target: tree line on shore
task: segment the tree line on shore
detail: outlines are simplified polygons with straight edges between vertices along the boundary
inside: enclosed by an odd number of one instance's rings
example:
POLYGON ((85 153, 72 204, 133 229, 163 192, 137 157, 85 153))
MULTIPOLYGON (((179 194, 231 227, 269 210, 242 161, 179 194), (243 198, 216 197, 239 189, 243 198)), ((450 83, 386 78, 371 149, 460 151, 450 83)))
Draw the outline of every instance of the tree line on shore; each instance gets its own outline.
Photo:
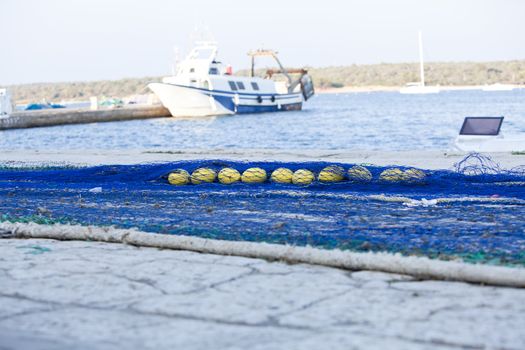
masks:
MULTIPOLYGON (((19 103, 46 100, 50 101, 73 100, 87 100, 90 96, 107 97, 121 97, 149 92, 146 86, 149 82, 159 81, 162 77, 145 77, 106 81, 71 82, 49 83, 38 83, 9 86, 14 100, 19 103)), ((402 86, 409 82, 419 81, 419 68, 418 63, 382 63, 380 64, 337 66, 308 69, 317 89, 338 88, 349 86, 357 87, 378 86, 391 87, 402 86)), ((425 80, 428 85, 455 86, 503 83, 525 85, 525 60, 516 60, 512 61, 480 62, 430 62, 425 64, 425 80)), ((246 74, 246 70, 239 73, 246 74)))
MULTIPOLYGON (((521 85, 525 84, 525 60, 516 60, 514 61, 484 62, 438 62, 425 64, 425 80, 428 85, 456 86, 492 84, 496 83, 517 84, 521 85)), ((420 80, 419 73, 419 65, 415 63, 382 63, 373 65, 356 65, 337 67, 313 68, 309 70, 317 86, 322 87, 363 86, 402 86, 409 82, 415 82, 420 80)))

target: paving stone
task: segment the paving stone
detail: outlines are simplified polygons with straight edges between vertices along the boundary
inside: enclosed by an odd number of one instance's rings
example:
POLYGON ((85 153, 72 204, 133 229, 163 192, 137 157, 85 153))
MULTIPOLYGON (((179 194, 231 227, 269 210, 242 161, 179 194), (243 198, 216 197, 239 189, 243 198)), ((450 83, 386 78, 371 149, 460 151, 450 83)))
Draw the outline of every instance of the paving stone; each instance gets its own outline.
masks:
POLYGON ((0 340, 5 335, 0 348, 107 349, 135 348, 148 349, 352 349, 375 348, 402 349, 525 349, 525 290, 440 281, 420 281, 408 276, 368 271, 352 271, 302 264, 293 265, 247 258, 223 256, 95 242, 64 242, 49 240, 27 240, 1 239, 0 244, 0 340))

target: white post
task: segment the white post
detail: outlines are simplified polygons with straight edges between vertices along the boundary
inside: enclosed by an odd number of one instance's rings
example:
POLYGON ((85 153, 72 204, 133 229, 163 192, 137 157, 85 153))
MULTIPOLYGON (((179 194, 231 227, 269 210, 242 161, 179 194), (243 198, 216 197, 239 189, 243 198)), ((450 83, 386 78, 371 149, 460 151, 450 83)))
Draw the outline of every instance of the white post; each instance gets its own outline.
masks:
POLYGON ((420 70, 421 86, 424 87, 425 85, 424 69, 423 58, 422 36, 422 32, 420 31, 419 31, 419 47, 420 65, 420 70))
POLYGON ((0 115, 7 115, 7 116, 12 113, 12 108, 10 94, 8 90, 4 88, 5 89, 0 89, 0 115))
POLYGON ((93 110, 98 110, 98 98, 95 96, 91 97, 90 98, 90 109, 93 110))

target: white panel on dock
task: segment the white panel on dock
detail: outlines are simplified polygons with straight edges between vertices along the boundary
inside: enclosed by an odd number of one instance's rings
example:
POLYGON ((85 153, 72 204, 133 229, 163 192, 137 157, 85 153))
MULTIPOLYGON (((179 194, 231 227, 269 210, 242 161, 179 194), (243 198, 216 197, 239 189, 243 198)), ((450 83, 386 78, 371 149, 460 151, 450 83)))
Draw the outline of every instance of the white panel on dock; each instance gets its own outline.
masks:
POLYGON ((1 88, 3 89, 0 89, 0 115, 8 115, 12 113, 12 109, 11 98, 9 91, 5 88, 1 88))
POLYGON ((90 109, 93 110, 98 110, 98 98, 95 96, 91 97, 90 98, 90 109))

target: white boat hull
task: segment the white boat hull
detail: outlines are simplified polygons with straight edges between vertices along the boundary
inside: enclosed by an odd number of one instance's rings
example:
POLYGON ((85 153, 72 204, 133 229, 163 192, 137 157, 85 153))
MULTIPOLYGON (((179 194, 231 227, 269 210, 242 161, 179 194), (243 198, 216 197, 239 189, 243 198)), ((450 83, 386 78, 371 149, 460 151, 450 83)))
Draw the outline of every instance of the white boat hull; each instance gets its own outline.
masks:
POLYGON ((230 115, 234 113, 215 101, 212 97, 205 95, 194 89, 169 84, 159 83, 151 83, 147 86, 158 96, 162 103, 170 112, 175 117, 201 117, 221 115, 230 115))
POLYGON ((249 93, 243 94, 217 90, 212 90, 166 83, 152 83, 147 86, 158 96, 162 103, 170 112, 175 117, 199 117, 253 113, 298 110, 302 108, 303 97, 301 93, 284 94, 266 93, 257 94, 249 93))

